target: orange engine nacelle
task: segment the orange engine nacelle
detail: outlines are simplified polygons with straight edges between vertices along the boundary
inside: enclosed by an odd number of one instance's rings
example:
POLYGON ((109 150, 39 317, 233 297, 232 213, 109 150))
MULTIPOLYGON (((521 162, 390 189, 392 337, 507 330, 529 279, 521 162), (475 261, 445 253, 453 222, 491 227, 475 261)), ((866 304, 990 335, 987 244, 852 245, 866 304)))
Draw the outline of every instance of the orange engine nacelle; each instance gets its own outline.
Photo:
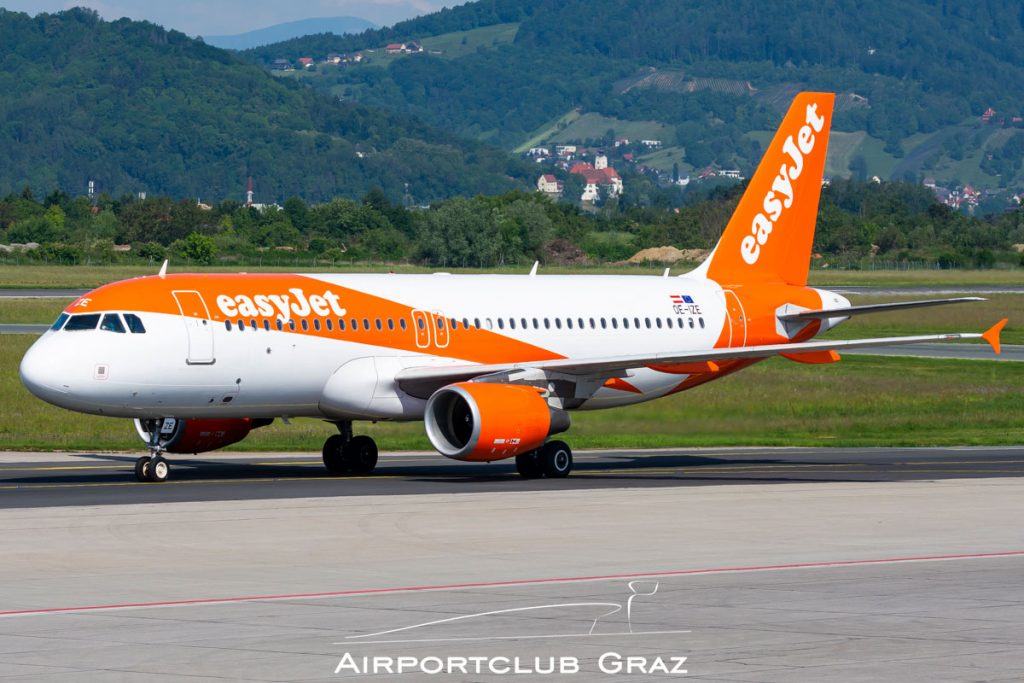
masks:
POLYGON ((441 454, 454 459, 468 461, 491 461, 512 457, 535 449, 542 445, 548 436, 568 429, 570 419, 564 411, 549 407, 540 390, 532 386, 466 382, 443 387, 433 394, 427 402, 424 419, 428 437, 431 443, 441 454))
MULTIPOLYGON (((211 419, 177 419, 169 418, 164 420, 161 430, 160 445, 166 451, 172 453, 186 453, 195 454, 218 449, 244 439, 252 429, 269 424, 273 421, 269 419, 235 418, 211 419)), ((140 437, 148 444, 150 440, 150 433, 146 425, 142 420, 136 419, 135 424, 140 437)))

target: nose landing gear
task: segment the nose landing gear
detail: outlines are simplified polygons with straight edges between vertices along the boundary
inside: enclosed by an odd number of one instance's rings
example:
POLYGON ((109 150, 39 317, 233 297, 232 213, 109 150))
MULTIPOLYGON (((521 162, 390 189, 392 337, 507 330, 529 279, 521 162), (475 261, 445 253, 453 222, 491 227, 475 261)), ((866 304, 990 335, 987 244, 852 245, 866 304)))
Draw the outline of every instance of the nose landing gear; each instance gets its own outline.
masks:
POLYGON ((352 421, 343 421, 336 423, 340 433, 329 437, 325 442, 322 453, 324 465, 331 474, 337 475, 351 473, 358 475, 367 475, 372 473, 376 466, 378 459, 378 449, 373 439, 367 435, 352 436, 352 421))
POLYGON ((144 420, 144 425, 149 435, 149 442, 148 447, 150 455, 137 458, 134 469, 136 478, 140 481, 163 483, 168 480, 170 468, 169 464, 163 457, 163 447, 161 443, 161 436, 164 423, 163 419, 144 420))

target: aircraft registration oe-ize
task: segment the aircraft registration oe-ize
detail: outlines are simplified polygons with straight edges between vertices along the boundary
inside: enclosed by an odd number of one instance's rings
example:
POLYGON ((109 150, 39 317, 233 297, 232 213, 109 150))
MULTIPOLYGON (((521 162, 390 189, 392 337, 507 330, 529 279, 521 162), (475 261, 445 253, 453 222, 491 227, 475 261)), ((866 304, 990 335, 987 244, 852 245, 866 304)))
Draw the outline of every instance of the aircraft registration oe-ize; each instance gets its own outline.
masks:
POLYGON ((369 474, 376 466, 379 452, 371 437, 353 434, 354 421, 424 421, 429 442, 444 456, 466 462, 513 458, 522 477, 565 477, 574 463, 569 445, 550 437, 570 428, 569 412, 630 405, 689 390, 776 355, 800 363, 833 363, 842 349, 985 338, 997 353, 1004 319, 985 332, 826 341, 812 339, 854 315, 981 299, 963 298, 855 306, 839 294, 806 286, 834 98, 829 92, 797 95, 713 252, 701 266, 683 276, 536 275, 474 275, 166 274, 130 279, 103 286, 74 301, 22 358, 20 378, 33 394, 57 406, 97 415, 132 418, 150 453, 138 459, 134 472, 140 480, 165 481, 170 471, 164 453, 200 453, 232 444, 276 418, 315 417, 334 423, 339 431, 323 445, 323 462, 331 473, 369 474))

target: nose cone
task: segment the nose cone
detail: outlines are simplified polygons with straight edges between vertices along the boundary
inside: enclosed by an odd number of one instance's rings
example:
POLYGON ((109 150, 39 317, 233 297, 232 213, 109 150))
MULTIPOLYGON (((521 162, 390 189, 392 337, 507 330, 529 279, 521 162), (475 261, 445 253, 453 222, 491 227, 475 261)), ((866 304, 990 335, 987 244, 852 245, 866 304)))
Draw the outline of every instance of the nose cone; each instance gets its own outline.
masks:
POLYGON ((45 401, 60 405, 60 398, 68 393, 68 387, 64 384, 64 380, 61 376, 60 365, 46 350, 49 333, 31 346, 23 358, 19 368, 20 380, 32 394, 45 401))

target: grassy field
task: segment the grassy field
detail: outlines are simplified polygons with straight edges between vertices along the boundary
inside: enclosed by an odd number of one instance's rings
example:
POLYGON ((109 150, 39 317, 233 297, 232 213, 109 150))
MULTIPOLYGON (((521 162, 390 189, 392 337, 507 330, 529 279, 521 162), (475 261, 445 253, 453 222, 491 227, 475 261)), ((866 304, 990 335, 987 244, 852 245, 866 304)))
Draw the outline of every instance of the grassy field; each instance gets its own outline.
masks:
MULTIPOLYGON (((1024 285, 1024 268, 993 270, 938 270, 888 271, 824 269, 810 272, 810 285, 823 287, 834 286, 931 287, 1024 285)), ((151 266, 92 265, 70 266, 34 265, 0 265, 0 288, 92 288, 120 279, 154 274, 157 269, 151 266)), ((211 267, 170 267, 170 272, 246 272, 403 273, 429 273, 440 269, 405 264, 361 263, 312 267, 308 263, 292 266, 270 267, 224 264, 211 267)), ((600 264, 602 265, 568 267, 542 266, 541 274, 617 274, 660 275, 664 268, 655 266, 600 264)), ((483 269, 445 269, 452 272, 467 273, 528 273, 529 264, 483 269)), ((683 274, 696 264, 679 264, 671 270, 673 275, 683 274)))
POLYGON ((613 129, 616 137, 633 140, 648 139, 659 139, 664 142, 671 139, 671 129, 656 121, 631 121, 607 117, 594 113, 585 113, 567 127, 554 134, 549 140, 558 143, 602 138, 609 129, 613 129))
MULTIPOLYGON (((1024 439, 1024 363, 849 357, 832 366, 806 366, 776 358, 717 382, 655 402, 627 408, 573 415, 574 424, 567 437, 574 447, 637 447, 727 445, 893 445, 1020 444, 1024 439)), ((18 361, 35 337, 20 335, 0 336, 0 449, 34 449, 138 450, 142 447, 129 420, 93 417, 65 411, 33 398, 21 385, 17 372, 18 361)), ((318 450, 334 427, 308 418, 257 430, 234 450, 318 450)), ((377 438, 382 449, 428 448, 421 423, 360 425, 359 430, 377 438)))

